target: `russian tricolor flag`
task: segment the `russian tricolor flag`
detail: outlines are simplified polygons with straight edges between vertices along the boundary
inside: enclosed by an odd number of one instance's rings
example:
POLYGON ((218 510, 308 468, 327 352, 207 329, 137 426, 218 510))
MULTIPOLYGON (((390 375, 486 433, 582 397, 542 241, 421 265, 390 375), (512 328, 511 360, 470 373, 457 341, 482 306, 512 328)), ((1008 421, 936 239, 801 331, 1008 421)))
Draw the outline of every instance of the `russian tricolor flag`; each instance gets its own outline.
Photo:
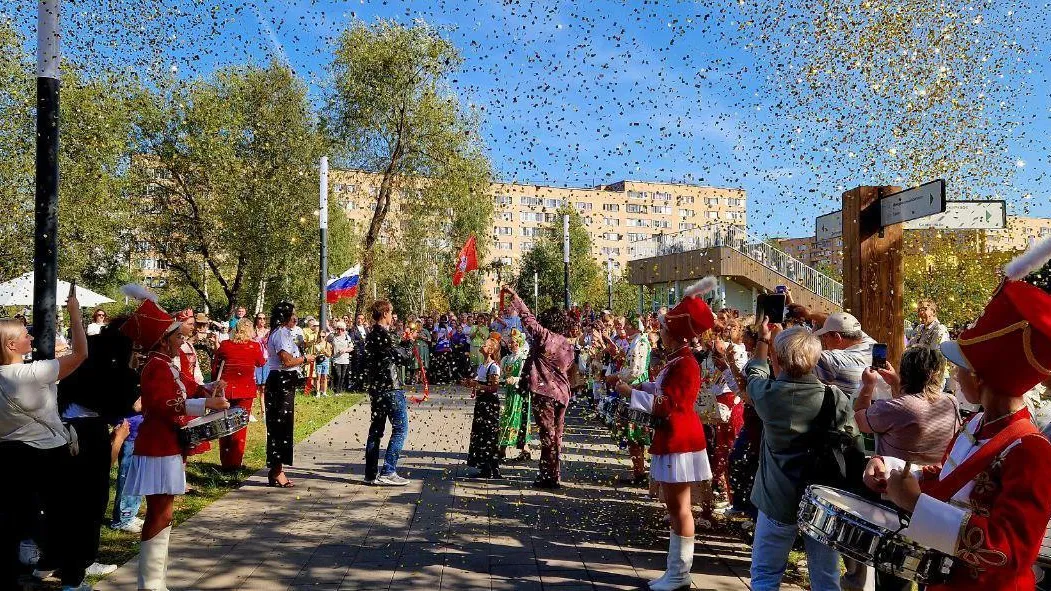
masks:
POLYGON ((352 298, 357 295, 360 271, 360 265, 356 265, 348 270, 338 278, 330 282, 326 288, 326 302, 331 304, 337 302, 342 299, 352 298))

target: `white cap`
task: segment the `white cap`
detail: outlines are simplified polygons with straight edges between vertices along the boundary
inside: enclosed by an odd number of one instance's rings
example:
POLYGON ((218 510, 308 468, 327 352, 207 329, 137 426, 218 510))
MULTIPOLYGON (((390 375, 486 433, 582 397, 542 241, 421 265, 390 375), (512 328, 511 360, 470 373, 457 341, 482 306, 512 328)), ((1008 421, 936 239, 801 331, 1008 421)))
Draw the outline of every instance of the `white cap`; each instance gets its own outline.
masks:
POLYGON ((817 337, 831 332, 842 333, 854 333, 862 331, 862 327, 859 321, 851 314, 844 312, 836 312, 828 317, 822 327, 813 334, 817 337))
POLYGON ((962 352, 962 349, 956 341, 947 341, 940 344, 940 350, 944 357, 950 362, 969 371, 973 369, 962 352))

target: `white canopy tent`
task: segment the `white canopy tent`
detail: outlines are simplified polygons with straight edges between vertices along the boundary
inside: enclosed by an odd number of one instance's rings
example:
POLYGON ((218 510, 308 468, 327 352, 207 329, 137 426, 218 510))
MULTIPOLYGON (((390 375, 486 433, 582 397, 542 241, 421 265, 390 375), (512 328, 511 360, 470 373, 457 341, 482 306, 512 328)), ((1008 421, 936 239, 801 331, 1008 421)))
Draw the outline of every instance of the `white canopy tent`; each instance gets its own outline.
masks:
MULTIPOLYGON (((0 306, 14 306, 29 307, 33 305, 34 272, 29 272, 0 284, 0 306)), ((111 303, 115 301, 102 295, 78 285, 76 289, 76 295, 81 307, 93 307, 103 304, 111 303)), ((59 308, 63 306, 70 287, 68 283, 59 279, 56 292, 58 300, 57 304, 59 308)))

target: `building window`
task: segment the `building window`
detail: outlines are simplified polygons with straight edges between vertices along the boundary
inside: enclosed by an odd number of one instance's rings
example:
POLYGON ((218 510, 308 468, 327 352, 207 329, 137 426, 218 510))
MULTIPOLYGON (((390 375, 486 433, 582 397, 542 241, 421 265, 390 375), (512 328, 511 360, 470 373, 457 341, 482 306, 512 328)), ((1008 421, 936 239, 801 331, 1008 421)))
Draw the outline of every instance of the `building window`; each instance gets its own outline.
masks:
POLYGON ((695 196, 680 196, 678 199, 679 204, 695 204, 695 196))
POLYGON ((628 233, 627 236, 629 242, 635 242, 648 239, 650 237, 648 234, 632 233, 628 233))
POLYGON ((623 239, 622 235, 618 233, 609 233, 603 234, 603 238, 609 241, 619 241, 623 239))
POLYGON ((645 199, 645 193, 636 191, 627 191, 627 198, 632 199, 640 200, 645 199))
POLYGON ((678 225, 678 229, 681 230, 691 230, 697 227, 695 223, 685 222, 680 222, 678 225))
POLYGON ((648 220, 632 218, 628 218, 626 221, 626 225, 629 227, 650 227, 650 221, 648 220))
POLYGON ((578 211, 591 211, 593 206, 592 203, 586 202, 577 202, 574 204, 578 211))
POLYGON ((728 200, 730 205, 734 207, 745 207, 745 199, 739 198, 732 198, 728 200))
POLYGON ((670 201, 672 197, 671 193, 663 192, 654 192, 653 195, 654 200, 665 201, 670 201))
POLYGON ((664 228, 666 229, 670 227, 669 221, 667 220, 654 220, 653 226, 656 228, 664 228))
POLYGON ((521 242, 521 249, 524 251, 528 251, 532 249, 534 245, 533 241, 529 240, 525 240, 521 242))
POLYGON ((548 208, 559 208, 565 205, 565 201, 560 199, 544 199, 544 206, 548 208))
POLYGON ((543 204, 543 200, 538 197, 520 196, 520 204, 528 206, 540 206, 543 204))
POLYGON ((501 212, 497 215, 499 220, 505 222, 513 222, 513 212, 501 212))
POLYGON ((510 242, 496 242, 496 248, 499 250, 512 250, 514 245, 510 242))
POLYGON ((497 195, 495 199, 496 204, 500 206, 508 206, 512 204, 512 197, 507 195, 497 195))
POLYGON ((705 214, 706 219, 713 220, 717 220, 718 218, 718 212, 716 211, 706 211, 705 214))
POLYGON ((544 214, 537 212, 521 212, 520 217, 521 221, 526 222, 544 222, 544 214))
POLYGON ((497 226, 496 231, 497 235, 505 236, 509 236, 513 235, 513 228, 505 226, 497 226))
POLYGON ((627 204, 626 209, 627 213, 648 213, 648 206, 644 205, 636 204, 627 204))
POLYGON ((591 216, 584 216, 583 219, 585 225, 590 225, 594 222, 591 216))
POLYGON ((619 256, 620 254, 620 247, 603 247, 601 250, 601 254, 604 256, 608 256, 612 255, 619 256))
POLYGON ((606 203, 602 205, 602 210, 608 212, 619 212, 620 208, 619 204, 614 204, 606 203))
POLYGON ((709 198, 705 198, 705 205, 710 206, 718 206, 720 203, 720 198, 718 197, 707 197, 709 198))
POLYGON ((543 214, 544 218, 543 221, 546 222, 553 222, 557 220, 560 216, 558 214, 554 213, 545 213, 543 214))
POLYGON ((679 212, 680 218, 685 219, 691 218, 696 215, 696 211, 692 209, 680 209, 679 212))
POLYGON ((521 232, 522 236, 529 237, 534 237, 542 235, 543 230, 542 228, 532 227, 522 227, 521 232))
POLYGON ((652 213, 657 214, 663 214, 668 215, 672 214, 673 208, 668 205, 654 205, 652 208, 652 213))
POLYGON ((619 226, 620 222, 619 218, 604 217, 603 220, 604 225, 611 226, 619 226))

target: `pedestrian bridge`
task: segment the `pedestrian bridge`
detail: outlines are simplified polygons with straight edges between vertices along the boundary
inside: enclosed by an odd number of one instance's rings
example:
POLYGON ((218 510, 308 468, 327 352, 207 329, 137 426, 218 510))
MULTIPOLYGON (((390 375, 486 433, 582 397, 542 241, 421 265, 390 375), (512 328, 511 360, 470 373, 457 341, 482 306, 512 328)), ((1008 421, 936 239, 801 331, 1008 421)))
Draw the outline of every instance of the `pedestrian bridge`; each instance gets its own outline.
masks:
POLYGON ((772 292, 779 285, 786 285, 791 289, 794 301, 818 312, 829 313, 842 310, 843 288, 841 283, 764 241, 749 235, 746 230, 736 226, 711 225, 632 243, 629 247, 628 277, 631 284, 640 286, 640 307, 647 308, 677 301, 683 289, 696 280, 711 275, 720 278, 720 286, 715 295, 717 307, 730 306, 750 313, 754 311, 755 296, 759 293, 772 292))

